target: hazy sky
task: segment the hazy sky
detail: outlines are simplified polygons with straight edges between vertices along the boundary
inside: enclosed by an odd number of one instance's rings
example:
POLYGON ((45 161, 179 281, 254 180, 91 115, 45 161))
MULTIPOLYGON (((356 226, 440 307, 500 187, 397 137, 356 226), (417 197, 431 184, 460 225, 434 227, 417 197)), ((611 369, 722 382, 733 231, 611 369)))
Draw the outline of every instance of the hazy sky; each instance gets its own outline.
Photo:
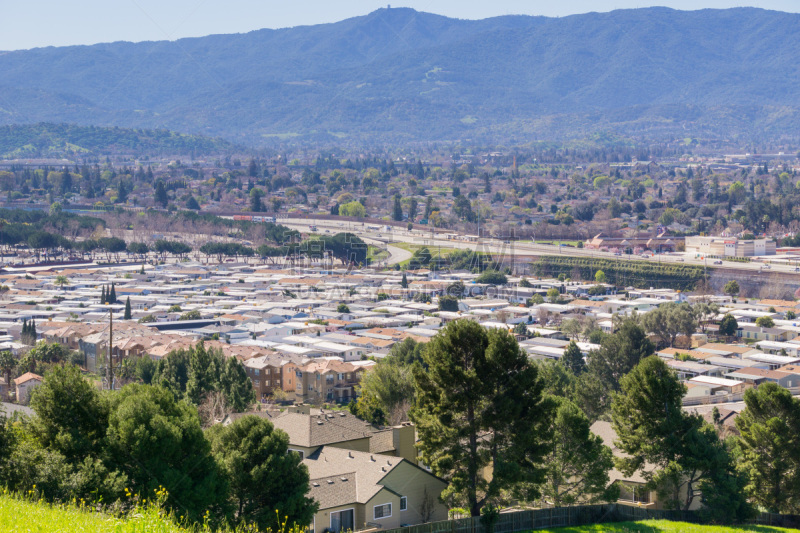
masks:
MULTIPOLYGON (((54 45, 86 44, 124 40, 129 41, 160 40, 220 33, 239 33, 261 28, 277 28, 331 22, 369 13, 387 3, 366 0, 180 0, 0 0, 0 50, 12 50, 54 45)), ((474 19, 507 14, 558 16, 595 11, 662 5, 680 9, 721 8, 751 5, 774 10, 800 12, 800 1, 796 0, 665 0, 653 2, 642 0, 427 0, 419 1, 407 0, 393 5, 397 7, 404 6, 452 17, 474 19)))

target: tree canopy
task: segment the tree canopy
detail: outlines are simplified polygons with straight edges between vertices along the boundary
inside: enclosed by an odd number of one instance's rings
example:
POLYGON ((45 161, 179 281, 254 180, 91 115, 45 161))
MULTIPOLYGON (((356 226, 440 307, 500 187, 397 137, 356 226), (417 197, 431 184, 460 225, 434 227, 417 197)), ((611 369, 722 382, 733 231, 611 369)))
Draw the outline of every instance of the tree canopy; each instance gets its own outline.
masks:
POLYGON ((414 376, 417 393, 417 403, 410 416, 417 426, 422 460, 450 483, 442 496, 464 498, 472 515, 477 517, 484 506, 496 500, 502 491, 513 490, 531 499, 538 494, 537 488, 543 479, 544 471, 541 464, 546 448, 542 439, 549 418, 550 404, 542 397, 542 385, 535 367, 531 365, 526 355, 507 331, 495 329, 487 330, 472 320, 458 320, 448 323, 430 342, 422 357, 428 368, 415 367, 414 376), (480 472, 491 463, 493 467, 492 479, 486 479, 480 472))
POLYGON ((226 474, 229 482, 234 521, 239 524, 255 524, 260 531, 281 529, 284 520, 290 529, 295 526, 304 527, 310 524, 319 504, 308 498, 309 486, 309 474, 299 454, 290 452, 288 436, 283 431, 275 429, 270 421, 253 415, 247 415, 236 420, 228 426, 215 425, 208 432, 212 453, 219 466, 226 474))

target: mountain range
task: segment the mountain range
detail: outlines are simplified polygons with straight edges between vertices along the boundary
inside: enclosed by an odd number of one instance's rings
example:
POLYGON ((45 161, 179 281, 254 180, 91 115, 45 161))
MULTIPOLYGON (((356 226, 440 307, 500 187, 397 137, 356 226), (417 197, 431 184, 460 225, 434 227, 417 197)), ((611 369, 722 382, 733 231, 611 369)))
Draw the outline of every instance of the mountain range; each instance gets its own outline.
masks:
POLYGON ((132 43, 125 42, 0 52, 0 124, 59 122, 139 128, 160 128, 224 138, 237 143, 256 145, 290 141, 407 141, 462 140, 515 142, 580 138, 603 132, 661 140, 697 137, 751 142, 784 137, 796 138, 800 129, 800 15, 752 8, 687 11, 653 8, 582 14, 560 18, 507 16, 478 20, 459 20, 403 8, 387 8, 336 23, 167 41, 132 43))

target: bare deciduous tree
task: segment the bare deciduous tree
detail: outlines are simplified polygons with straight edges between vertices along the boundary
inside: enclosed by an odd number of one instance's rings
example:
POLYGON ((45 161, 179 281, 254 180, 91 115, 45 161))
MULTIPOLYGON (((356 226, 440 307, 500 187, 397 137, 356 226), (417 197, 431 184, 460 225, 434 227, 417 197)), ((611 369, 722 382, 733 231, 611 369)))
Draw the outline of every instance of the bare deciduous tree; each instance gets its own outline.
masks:
POLYGON ((232 411, 228 405, 225 397, 223 393, 218 391, 213 391, 208 393, 203 397, 203 401, 198 406, 198 413, 200 417, 202 427, 207 428, 215 424, 224 420, 232 411))

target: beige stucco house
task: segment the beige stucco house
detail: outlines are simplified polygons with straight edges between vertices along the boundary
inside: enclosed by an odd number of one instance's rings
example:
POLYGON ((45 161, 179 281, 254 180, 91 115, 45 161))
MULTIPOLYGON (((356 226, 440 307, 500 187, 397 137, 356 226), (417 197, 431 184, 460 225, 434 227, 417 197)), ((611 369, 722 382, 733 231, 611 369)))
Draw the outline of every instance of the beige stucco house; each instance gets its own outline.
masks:
POLYGON ((312 533, 321 533, 326 530, 337 532, 370 528, 389 529, 447 519, 447 508, 437 499, 447 483, 412 463, 399 457, 325 446, 305 458, 303 462, 309 469, 311 484, 310 496, 320 504, 311 526, 312 533))

